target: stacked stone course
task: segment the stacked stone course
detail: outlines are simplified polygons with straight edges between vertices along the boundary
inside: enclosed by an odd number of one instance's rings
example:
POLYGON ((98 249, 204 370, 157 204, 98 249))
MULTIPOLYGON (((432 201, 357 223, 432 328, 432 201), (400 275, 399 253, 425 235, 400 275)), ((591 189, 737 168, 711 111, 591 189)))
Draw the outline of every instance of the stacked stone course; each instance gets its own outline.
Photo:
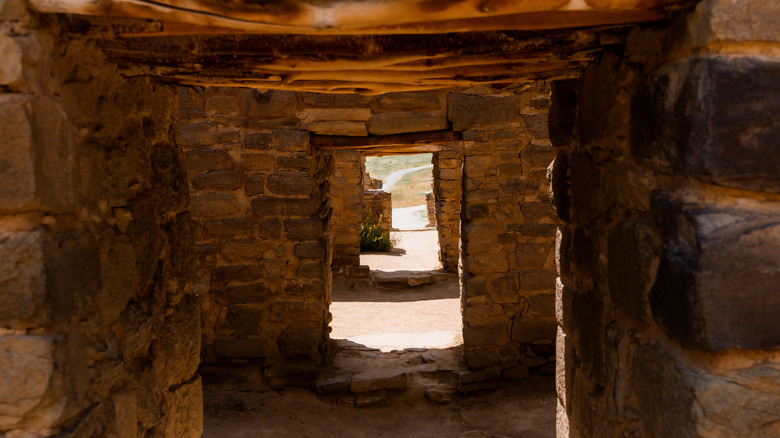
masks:
POLYGON ((778 10, 774 2, 708 0, 667 28, 634 29, 624 50, 605 52, 580 81, 555 84, 550 122, 552 140, 559 152, 553 170, 554 200, 561 218, 568 222, 559 233, 557 310, 558 318, 558 437, 608 436, 709 437, 777 437, 780 420, 780 331, 777 323, 780 301, 777 291, 780 242, 777 141, 780 131, 780 63, 776 55, 778 10), (775 30, 761 18, 774 15, 775 30))
MULTIPOLYGON (((541 372, 550 372, 548 361, 554 353, 555 322, 554 317, 554 291, 555 269, 553 252, 557 219, 549 195, 548 167, 554 156, 547 132, 547 113, 549 106, 549 84, 538 83, 523 92, 489 95, 451 94, 449 98, 449 115, 455 129, 466 129, 463 133, 464 143, 461 218, 461 266, 464 354, 467 367, 490 375, 512 378, 526 376, 529 368, 545 367, 541 372)), ((439 167, 443 160, 440 154, 439 167)))

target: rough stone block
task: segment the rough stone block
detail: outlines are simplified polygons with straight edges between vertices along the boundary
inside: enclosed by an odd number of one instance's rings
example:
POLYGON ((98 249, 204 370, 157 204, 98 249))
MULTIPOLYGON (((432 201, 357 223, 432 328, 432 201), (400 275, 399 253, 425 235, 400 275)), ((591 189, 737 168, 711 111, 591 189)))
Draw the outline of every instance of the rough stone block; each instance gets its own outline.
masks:
MULTIPOLYGON (((299 266, 296 272, 296 276, 303 278, 314 278, 321 277, 323 272, 323 264, 320 262, 302 262, 299 266)), ((359 257, 357 257, 356 264, 359 263, 359 257)))
POLYGON ((368 136, 368 131, 365 122, 359 121, 319 121, 310 123, 306 127, 307 130, 315 134, 322 135, 347 136, 368 136))
POLYGON ((252 199, 252 208, 255 215, 262 217, 272 215, 301 216, 309 216, 315 212, 316 204, 312 199, 302 199, 267 197, 260 197, 252 199))
POLYGON ((549 138, 548 125, 548 115, 544 113, 533 115, 525 115, 523 116, 526 126, 525 132, 530 133, 534 138, 538 139, 549 138))
POLYGON ((482 96, 451 93, 448 96, 448 117, 453 125, 453 130, 462 131, 477 127, 499 124, 520 120, 519 107, 519 99, 516 95, 508 96, 482 96))
POLYGON ((618 225, 609 237, 608 244, 608 275, 610 295, 619 308, 635 319, 643 321, 648 313, 648 296, 650 289, 654 283, 661 250, 661 239, 660 232, 650 220, 631 220, 618 225))
POLYGON ((322 320, 324 315, 324 310, 321 304, 314 302, 280 301, 282 302, 276 302, 271 305, 271 311, 270 316, 271 320, 276 322, 303 321, 312 321, 317 322, 322 320))
POLYGON ((211 171, 232 169, 234 164, 232 158, 226 152, 217 150, 207 149, 201 149, 190 151, 185 154, 185 160, 187 171, 190 175, 196 175, 211 171))
POLYGON ((415 93, 389 93, 377 97, 371 104, 371 108, 375 113, 406 111, 431 111, 441 109, 441 104, 439 96, 431 94, 415 93))
POLYGON ((260 239, 247 238, 249 239, 232 239, 224 241, 221 246, 221 254, 228 260, 251 259, 257 260, 261 258, 264 251, 269 248, 269 243, 260 239))
POLYGON ((200 348, 201 344, 200 333, 200 302, 195 296, 190 295, 183 298, 180 304, 172 308, 162 325, 161 329, 155 334, 155 340, 150 348, 153 372, 157 383, 160 387, 166 389, 189 380, 196 374, 200 359, 200 348))
POLYGON ((478 370, 496 367, 500 366, 501 362, 500 358, 497 352, 485 349, 473 349, 464 351, 464 360, 468 368, 474 370, 478 370))
POLYGON ((224 339, 216 338, 214 342, 215 353, 218 357, 228 359, 236 358, 247 359, 259 359, 268 357, 268 348, 265 340, 257 339, 224 339))
POLYGON ((720 373, 712 373, 700 368, 696 368, 662 345, 649 343, 640 346, 631 362, 633 390, 637 395, 639 415, 650 436, 686 437, 691 436, 724 436, 740 438, 776 436, 778 416, 780 405, 780 365, 776 362, 761 362, 745 365, 720 373))
POLYGON ((631 150, 637 156, 666 163, 678 172, 722 185, 757 190, 780 191, 780 155, 776 153, 776 140, 780 135, 780 125, 775 117, 780 110, 780 60, 756 56, 734 56, 720 55, 707 58, 686 59, 666 66, 652 77, 632 103, 631 150), (707 91, 705 97, 700 93, 705 82, 707 91))
POLYGON ((541 340, 550 340, 555 339, 556 327, 555 321, 551 319, 552 315, 548 318, 535 318, 524 316, 516 316, 512 319, 511 334, 511 341, 518 343, 530 343, 541 340))
POLYGON ((204 224, 206 230, 211 236, 226 237, 247 237, 251 231, 252 227, 252 223, 250 220, 241 218, 234 218, 230 219, 206 221, 204 224))
POLYGON ((311 193, 312 189, 312 180, 308 172, 287 172, 283 173, 274 173, 268 176, 266 182, 267 188, 273 193, 281 195, 303 195, 311 193))
POLYGON ((305 243, 296 244, 294 250, 294 254, 298 257, 306 259, 313 259, 318 260, 324 258, 325 249, 322 242, 307 242, 305 243))
POLYGON ((259 267, 255 265, 231 265, 229 266, 221 266, 214 269, 211 280, 212 285, 216 287, 220 287, 232 282, 251 282, 261 278, 262 274, 259 267))
POLYGON ((650 303, 653 316, 671 335, 685 344, 712 350, 723 350, 731 348, 756 349, 774 348, 780 345, 780 333, 777 329, 777 316, 780 312, 780 296, 777 292, 777 268, 780 264, 780 223, 777 206, 754 204, 754 208, 732 207, 738 200, 725 201, 722 205, 686 204, 659 193, 653 199, 653 209, 662 229, 664 245, 656 279, 650 294, 650 303))
POLYGON ((204 218, 225 217, 234 216, 241 212, 241 207, 235 196, 226 194, 210 193, 203 193, 192 197, 190 203, 190 210, 193 216, 197 218, 204 218))
POLYGON ((311 218, 307 219, 288 219, 284 221, 284 228, 290 238, 294 240, 299 240, 303 241, 308 240, 318 240, 322 235, 324 231, 322 221, 318 218, 311 218))
POLYGON ((34 199, 37 185, 35 170, 35 155, 33 149, 33 130, 29 114, 31 110, 31 104, 27 96, 14 94, 0 95, 0 134, 4 140, 0 144, 0 210, 7 210, 21 207, 34 199))
POLYGON ((463 326, 463 332, 464 346, 467 348, 471 347, 495 345, 500 345, 509 341, 507 324, 502 323, 485 326, 463 326))
POLYGON ((297 105, 296 93, 290 91, 268 90, 264 91, 251 89, 243 89, 240 93, 240 98, 244 113, 250 117, 262 119, 279 119, 294 116, 297 105))
POLYGON ((286 169, 291 170, 302 170, 309 171, 310 167, 310 159, 303 157, 277 157, 276 162, 278 168, 286 169))
POLYGON ((0 85, 9 86, 21 85, 24 79, 23 74, 22 60, 23 54, 21 48, 14 39, 5 35, 0 35, 0 59, 3 59, 3 63, 0 66, 0 85))
POLYGON ((554 290, 555 284, 555 280, 557 276, 555 271, 551 269, 543 269, 541 270, 529 270, 520 272, 520 289, 527 290, 554 290))
POLYGON ((275 161, 274 157, 268 154, 252 154, 246 153, 240 155, 240 165, 243 170, 254 171, 271 171, 275 169, 275 161))
POLYGON ((299 152, 308 152, 309 146, 309 134, 307 131, 303 131, 283 129, 272 130, 272 144, 278 151, 299 152))
POLYGON ((289 356, 292 355, 313 355, 318 353, 319 347, 323 340, 322 328, 287 328, 281 333, 277 339, 277 346, 282 354, 289 356))
POLYGON ((267 302, 271 296, 270 291, 265 283, 254 283, 250 284, 229 286, 224 288, 211 290, 211 295, 214 299, 222 302, 228 304, 257 303, 267 302))
POLYGON ((530 222, 556 222, 556 217, 555 206, 548 202, 531 202, 529 203, 521 203, 520 206, 525 221, 530 222))
MULTIPOLYGON (((45 336, 21 335, 11 335, 9 336, 0 336, 0 382, 4 382, 0 387, 0 430, 10 429, 42 401, 48 389, 55 371, 54 350, 54 340, 45 336)), ((58 419, 57 406, 54 405, 35 416, 44 421, 43 427, 49 426, 46 421, 54 422, 58 419), (45 419, 46 415, 52 418, 45 419)))
POLYGON ((304 93, 299 93, 306 105, 321 108, 357 108, 366 107, 369 103, 370 97, 356 94, 335 94, 302 92, 304 93))
POLYGON ((780 14, 780 4, 772 0, 766 0, 743 2, 737 2, 729 0, 714 0, 704 2, 697 8, 690 20, 691 38, 694 44, 705 44, 718 41, 727 42, 747 42, 752 41, 771 42, 780 42, 780 30, 777 25, 777 18, 780 14))
POLYGON ((233 96, 212 96, 205 99, 205 110, 209 113, 234 114, 238 113, 239 109, 237 97, 233 96))
POLYGON ((270 149, 272 140, 272 135, 269 133, 246 133, 244 136, 244 149, 268 150, 270 149))
POLYGON ((254 196, 259 194, 263 194, 265 189, 264 180, 263 174, 259 173, 251 173, 245 175, 245 194, 248 196, 254 196))
POLYGON ((266 309, 247 304, 229 305, 222 311, 216 325, 216 333, 221 336, 229 336, 244 339, 261 335, 262 331, 262 323, 266 313, 266 309))
POLYGON ((516 252, 516 260, 517 266, 521 269, 540 269, 544 267, 548 255, 552 247, 552 243, 522 243, 517 245, 516 252))
POLYGON ((373 391, 393 389, 402 389, 407 386, 408 378, 408 372, 404 369, 385 368, 383 369, 375 369, 362 372, 353 376, 350 385, 350 391, 354 393, 363 393, 373 391))
POLYGON ((17 327, 21 328, 27 326, 23 321, 27 321, 36 316, 45 302, 46 292, 43 242, 41 240, 41 232, 19 232, 0 236, 0 273, 0 325, 7 327, 17 327))
POLYGON ((192 185, 195 189, 202 190, 235 190, 241 186, 241 179, 238 172, 231 170, 220 170, 218 171, 213 171, 205 174, 199 175, 192 179, 192 185))
POLYGON ((414 132, 432 131, 446 129, 448 126, 447 119, 444 113, 439 111, 433 112, 393 112, 374 114, 369 121, 368 129, 371 134, 378 135, 385 135, 414 132))

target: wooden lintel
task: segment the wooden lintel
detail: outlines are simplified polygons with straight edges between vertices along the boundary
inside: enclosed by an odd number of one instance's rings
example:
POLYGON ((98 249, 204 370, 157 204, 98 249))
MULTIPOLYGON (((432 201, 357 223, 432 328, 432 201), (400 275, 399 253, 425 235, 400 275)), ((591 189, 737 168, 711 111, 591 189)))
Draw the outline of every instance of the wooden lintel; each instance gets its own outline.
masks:
POLYGON ((351 137, 347 136, 334 136, 311 134, 310 139, 310 144, 317 149, 328 150, 357 150, 364 151, 370 154, 405 153, 413 153, 434 152, 439 150, 451 148, 454 143, 462 140, 462 133, 449 130, 434 131, 378 136, 351 137))

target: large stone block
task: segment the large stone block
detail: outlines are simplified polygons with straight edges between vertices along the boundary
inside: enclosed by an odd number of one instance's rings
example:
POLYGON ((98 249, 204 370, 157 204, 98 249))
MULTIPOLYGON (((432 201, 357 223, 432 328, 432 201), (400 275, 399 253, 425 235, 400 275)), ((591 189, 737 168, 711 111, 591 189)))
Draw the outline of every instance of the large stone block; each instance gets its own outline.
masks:
POLYGON ((745 199, 725 199, 721 205, 701 204, 687 204, 660 193, 654 197, 653 208, 662 230, 664 246, 656 279, 650 294, 650 303, 653 316, 671 335, 685 344, 712 350, 723 350, 731 348, 754 349, 774 348, 780 345, 780 332, 777 328, 777 316, 780 312, 780 295, 777 290, 777 273, 780 266, 780 210, 777 206, 753 203, 750 209, 739 205, 751 206, 745 199))
POLYGON ((557 326, 551 314, 549 318, 536 318, 524 316, 516 316, 512 319, 511 328, 511 341, 518 343, 531 343, 535 341, 546 340, 551 340, 555 339, 557 326))
POLYGON ((294 240, 299 240, 303 241, 308 240, 318 240, 322 235, 324 231, 322 220, 318 218, 311 218, 307 219, 289 219, 284 221, 284 228, 290 238, 294 240))
POLYGON ((261 307, 254 307, 254 304, 237 304, 228 306, 222 311, 216 325, 216 334, 223 336, 227 336, 243 339, 260 336, 263 330, 261 326, 267 310, 261 307))
POLYGON ((497 346, 505 343, 509 340, 507 324, 502 323, 485 326, 463 326, 463 333, 464 345, 468 348, 480 346, 488 346, 493 345, 497 346))
POLYGON ((780 42, 780 30, 777 25, 777 18, 780 14, 780 4, 772 0, 757 0, 742 2, 730 0, 712 0, 701 2, 690 19, 690 37, 693 44, 702 45, 718 41, 723 42, 747 42, 751 41, 770 42, 780 42))
POLYGON ((35 171, 35 156, 33 148, 33 131, 29 113, 31 109, 31 103, 26 95, 5 94, 0 96, 0 134, 4 140, 0 144, 0 211, 19 208, 23 206, 34 199, 37 186, 35 171))
POLYGON ((18 43, 11 37, 4 35, 0 35, 0 59, 3 59, 3 62, 0 66, 0 85, 9 86, 13 86, 20 85, 24 80, 23 76, 22 55, 23 57, 22 49, 18 43))
POLYGON ((447 119, 444 113, 439 111, 433 112, 393 112, 374 114, 369 121, 368 129, 371 134, 378 135, 385 135, 414 132, 430 131, 446 129, 448 126, 447 119))
POLYGON ((431 111, 441 109, 441 104, 439 96, 431 94, 415 93, 389 93, 377 97, 371 104, 371 108, 375 113, 401 111, 431 111))
POLYGON ((632 104, 631 149, 639 157, 658 160, 680 173, 718 184, 755 190, 780 191, 780 155, 776 153, 776 140, 780 135, 780 125, 776 116, 780 111, 780 61, 766 57, 750 56, 719 55, 706 58, 685 59, 664 66, 644 85, 632 104))
POLYGON ((214 299, 227 304, 258 303, 267 302, 271 296, 271 292, 265 283, 254 283, 250 284, 229 286, 224 288, 211 290, 211 295, 214 299))
POLYGON ((264 119, 277 119, 289 117, 295 115, 297 104, 296 93, 288 91, 243 89, 240 94, 242 108, 246 115, 250 117, 264 119))
POLYGON ((324 316, 324 308, 320 303, 312 302, 280 301, 282 302, 276 302, 271 305, 271 310, 270 317, 272 321, 280 322, 291 321, 299 322, 300 321, 312 321, 316 322, 322 320, 324 316))
POLYGON ((216 287, 223 286, 233 282, 239 282, 248 283, 261 278, 262 274, 259 267, 255 265, 232 265, 228 266, 222 266, 215 268, 212 274, 211 283, 216 287))
MULTIPOLYGON (((0 336, 0 390, 0 430, 11 429, 39 404, 43 401, 55 372, 54 347, 54 340, 45 336, 23 335, 12 335, 8 336, 0 336)), ((39 413, 36 417, 52 416, 47 420, 54 422, 58 419, 57 406, 53 405, 39 413)))
POLYGON ((43 243, 41 239, 41 232, 18 232, 4 236, 0 233, 0 290, 0 325, 7 327, 13 327, 22 328, 30 324, 29 320, 35 317, 40 311, 45 302, 46 292, 43 243))
POLYGON ((203 398, 201 378, 198 376, 191 381, 177 388, 168 398, 167 403, 169 410, 166 414, 163 420, 165 437, 198 438, 201 436, 203 431, 203 398))
POLYGON ((323 333, 321 328, 287 328, 281 333, 277 339, 277 346, 282 354, 287 355, 312 355, 317 353, 320 345, 323 341, 323 333))
POLYGON ((195 296, 190 295, 183 298, 180 304, 172 308, 162 325, 161 330, 157 332, 155 340, 150 348, 152 360, 152 366, 156 381, 161 388, 166 390, 172 386, 181 384, 191 379, 196 373, 200 360, 201 333, 200 320, 200 302, 195 296))
POLYGON ((202 190, 235 190, 241 186, 241 178, 238 172, 231 170, 219 170, 197 176, 192 179, 192 185, 195 189, 202 190))
POLYGON ((279 195, 302 195, 309 194, 312 190, 312 180, 308 172, 287 172, 283 173, 274 173, 268 176, 266 180, 266 187, 272 192, 279 195))
POLYGON ((235 196, 226 194, 212 193, 203 193, 192 197, 190 203, 190 210, 193 216, 197 218, 205 218, 228 217, 237 215, 242 209, 235 196))
POLYGON ((297 198, 267 197, 260 197, 252 199, 252 210, 254 214, 261 217, 272 215, 279 215, 307 217, 313 214, 317 206, 315 201, 310 198, 303 199, 297 198))
POLYGON ((476 127, 493 125, 516 121, 520 119, 519 107, 520 101, 516 95, 506 96, 482 96, 452 93, 448 95, 448 118, 452 122, 453 130, 461 131, 476 127))
POLYGON ((647 343, 639 347, 632 361, 631 373, 633 389, 637 395, 639 415, 650 436, 679 437, 698 437, 703 436, 745 438, 768 438, 777 436, 780 405, 780 363, 768 361, 744 365, 720 373, 707 371, 693 366, 670 349, 659 344, 647 343))
POLYGON ((185 160, 187 171, 190 175, 198 175, 207 172, 219 170, 225 170, 232 169, 234 164, 232 158, 226 152, 217 150, 207 149, 201 149, 190 151, 185 154, 185 160))

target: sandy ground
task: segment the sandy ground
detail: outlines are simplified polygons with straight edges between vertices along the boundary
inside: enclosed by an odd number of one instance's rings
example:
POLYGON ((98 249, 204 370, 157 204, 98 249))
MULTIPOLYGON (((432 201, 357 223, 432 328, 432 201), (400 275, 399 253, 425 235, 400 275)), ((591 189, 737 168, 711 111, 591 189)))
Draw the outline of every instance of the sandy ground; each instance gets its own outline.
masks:
POLYGON ((428 222, 426 218, 419 215, 423 211, 427 218, 427 205, 420 205, 415 206, 398 208, 393 208, 392 213, 392 224, 393 228, 403 231, 406 230, 418 230, 427 229, 428 222))
MULTIPOLYGON (((291 388, 281 391, 265 389, 253 392, 242 392, 231 386, 210 384, 204 376, 205 438, 290 437, 449 437, 468 438, 501 437, 550 438, 555 436, 555 401, 553 377, 534 375, 498 389, 457 396, 452 402, 443 404, 431 402, 417 389, 425 385, 424 381, 377 405, 356 407, 348 400, 319 396, 311 389, 291 388)), ((422 355, 436 358, 436 366, 454 370, 463 369, 460 305, 457 278, 411 289, 385 289, 371 285, 367 280, 348 280, 337 276, 333 286, 331 311, 333 315, 331 341, 325 373, 339 372, 352 374, 372 369, 386 369, 400 366, 415 367, 422 355)), ((398 248, 389 254, 366 254, 361 256, 361 262, 370 266, 372 270, 438 270, 436 231, 416 231, 394 233, 399 240, 398 248)))

